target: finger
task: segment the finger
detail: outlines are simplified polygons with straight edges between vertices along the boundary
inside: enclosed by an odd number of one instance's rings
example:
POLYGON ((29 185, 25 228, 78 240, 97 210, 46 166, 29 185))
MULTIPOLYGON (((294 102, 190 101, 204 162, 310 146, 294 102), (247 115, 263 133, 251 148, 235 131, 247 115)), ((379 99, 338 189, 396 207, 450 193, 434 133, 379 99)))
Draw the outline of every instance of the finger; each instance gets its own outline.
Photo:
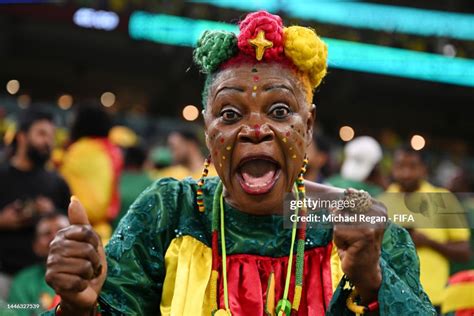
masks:
POLYGON ((69 205, 68 212, 69 222, 73 225, 88 225, 90 224, 85 209, 77 197, 73 196, 72 195, 71 200, 71 201, 69 205))
POLYGON ((55 290, 55 292, 61 296, 66 292, 74 292, 78 293, 84 290, 88 287, 88 282, 80 277, 79 276, 65 273, 57 273, 56 271, 52 272, 49 268, 46 273, 45 278, 46 282, 55 290))
POLYGON ((88 243, 92 245, 96 250, 100 243, 100 239, 90 226, 86 225, 72 225, 67 228, 63 233, 65 238, 71 240, 88 243))
POLYGON ((87 243, 70 240, 64 240, 60 243, 52 243, 50 247, 51 251, 49 252, 53 255, 52 257, 56 256, 69 258, 73 258, 84 259, 90 261, 93 267, 94 271, 98 270, 102 262, 99 253, 92 245, 87 243))
MULTIPOLYGON (((60 257, 56 262, 51 262, 55 259, 50 260, 48 259, 47 265, 50 266, 54 264, 54 270, 58 273, 62 273, 66 274, 75 275, 81 277, 82 279, 89 280, 93 279, 95 274, 95 270, 91 261, 84 259, 80 258, 66 257, 60 257)), ((54 256, 49 257, 54 259, 54 256)))

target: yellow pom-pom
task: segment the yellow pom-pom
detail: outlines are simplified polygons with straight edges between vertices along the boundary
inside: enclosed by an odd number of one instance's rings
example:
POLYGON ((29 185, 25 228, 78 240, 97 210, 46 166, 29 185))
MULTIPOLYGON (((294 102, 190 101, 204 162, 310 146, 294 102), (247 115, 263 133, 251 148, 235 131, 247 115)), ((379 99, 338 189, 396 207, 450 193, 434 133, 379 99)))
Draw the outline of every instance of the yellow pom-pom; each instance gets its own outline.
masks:
POLYGON ((298 26, 292 26, 284 29, 284 50, 285 54, 295 65, 300 71, 307 74, 313 90, 319 85, 326 73, 327 65, 327 46, 318 36, 315 31, 309 28, 298 26))

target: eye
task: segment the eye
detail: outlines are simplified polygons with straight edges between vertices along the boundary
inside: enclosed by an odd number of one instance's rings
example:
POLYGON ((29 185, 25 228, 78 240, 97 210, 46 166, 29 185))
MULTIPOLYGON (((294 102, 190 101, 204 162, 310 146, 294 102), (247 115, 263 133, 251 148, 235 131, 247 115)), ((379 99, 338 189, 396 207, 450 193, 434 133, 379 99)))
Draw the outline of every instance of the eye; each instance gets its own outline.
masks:
POLYGON ((235 122, 240 119, 241 116, 240 113, 233 109, 227 108, 228 109, 223 109, 220 113, 220 115, 226 123, 231 123, 235 122))
POLYGON ((269 115, 277 119, 283 119, 290 115, 292 113, 289 107, 289 106, 286 105, 281 103, 277 103, 279 104, 274 104, 270 109, 269 111, 269 115))

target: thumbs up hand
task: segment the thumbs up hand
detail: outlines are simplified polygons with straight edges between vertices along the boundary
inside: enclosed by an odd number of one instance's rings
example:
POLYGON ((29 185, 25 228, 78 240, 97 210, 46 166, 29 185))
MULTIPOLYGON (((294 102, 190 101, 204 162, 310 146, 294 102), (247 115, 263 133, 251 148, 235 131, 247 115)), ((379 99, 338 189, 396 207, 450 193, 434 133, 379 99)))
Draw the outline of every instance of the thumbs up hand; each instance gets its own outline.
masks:
POLYGON ((51 243, 47 260, 46 282, 50 285, 61 298, 61 309, 65 315, 90 315, 95 306, 98 297, 106 277, 107 271, 107 265, 104 250, 99 237, 94 231, 90 225, 84 208, 78 199, 72 196, 68 211, 70 226, 58 232, 55 238, 51 243))

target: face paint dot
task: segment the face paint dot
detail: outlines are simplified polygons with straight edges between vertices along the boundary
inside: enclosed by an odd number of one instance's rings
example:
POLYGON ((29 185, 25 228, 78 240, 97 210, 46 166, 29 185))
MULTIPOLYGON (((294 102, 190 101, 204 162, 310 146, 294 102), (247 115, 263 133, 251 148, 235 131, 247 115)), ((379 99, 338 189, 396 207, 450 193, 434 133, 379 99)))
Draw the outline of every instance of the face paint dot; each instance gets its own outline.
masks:
POLYGON ((253 67, 251 71, 255 73, 259 71, 257 69, 256 67, 253 67))
POLYGON ((281 140, 285 143, 287 142, 287 138, 285 137, 281 140))
POLYGON ((259 79, 259 76, 253 76, 253 79, 256 83, 259 79))
POLYGON ((220 138, 220 143, 224 143, 224 138, 220 138))
POLYGON ((224 156, 222 156, 222 159, 225 160, 227 158, 224 156))
POLYGON ((291 125, 292 130, 294 127, 294 125, 291 125))
POLYGON ((287 132, 286 133, 287 138, 289 135, 290 137, 290 132, 289 131, 287 132))
POLYGON ((256 92, 252 92, 251 96, 254 98, 256 97, 256 92))
POLYGON ((294 149, 291 147, 289 147, 289 150, 292 151, 294 149))
POLYGON ((219 166, 222 167, 223 166, 222 163, 219 163, 219 166))
POLYGON ((296 154, 293 154, 292 158, 295 159, 296 159, 296 154))
POLYGON ((226 147, 226 150, 229 151, 231 150, 232 146, 230 146, 230 145, 226 147))
POLYGON ((256 91, 257 90, 257 86, 253 86, 253 91, 256 91))

